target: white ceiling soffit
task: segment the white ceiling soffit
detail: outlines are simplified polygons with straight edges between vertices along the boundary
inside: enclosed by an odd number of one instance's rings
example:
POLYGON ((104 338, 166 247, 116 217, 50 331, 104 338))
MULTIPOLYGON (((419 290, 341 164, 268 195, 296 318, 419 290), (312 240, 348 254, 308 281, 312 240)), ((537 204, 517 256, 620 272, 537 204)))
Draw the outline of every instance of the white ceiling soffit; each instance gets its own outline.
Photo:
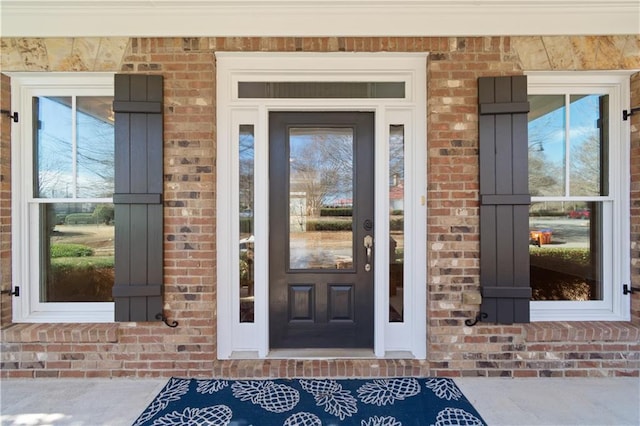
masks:
POLYGON ((191 37, 204 36, 466 36, 501 35, 608 35, 640 33, 640 0, 282 0, 0 0, 0 36, 7 37, 179 36, 191 37))

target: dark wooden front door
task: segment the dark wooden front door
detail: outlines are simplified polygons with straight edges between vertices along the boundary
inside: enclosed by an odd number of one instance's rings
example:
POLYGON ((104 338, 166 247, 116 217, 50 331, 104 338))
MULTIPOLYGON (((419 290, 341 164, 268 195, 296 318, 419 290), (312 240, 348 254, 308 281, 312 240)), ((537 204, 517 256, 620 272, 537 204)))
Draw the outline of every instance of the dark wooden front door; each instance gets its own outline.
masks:
POLYGON ((270 348, 373 348, 373 279, 374 141, 374 114, 366 112, 271 112, 269 118, 270 206, 269 251, 270 263, 269 284, 270 348))

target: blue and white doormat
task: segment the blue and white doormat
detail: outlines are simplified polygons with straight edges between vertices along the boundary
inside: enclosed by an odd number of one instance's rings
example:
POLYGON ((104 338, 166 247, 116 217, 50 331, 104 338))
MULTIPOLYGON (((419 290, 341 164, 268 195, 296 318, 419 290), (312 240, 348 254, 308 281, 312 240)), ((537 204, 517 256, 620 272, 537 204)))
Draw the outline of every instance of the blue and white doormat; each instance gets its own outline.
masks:
POLYGON ((171 425, 260 426, 321 426, 347 425, 370 426, 424 426, 485 425, 485 422, 451 379, 402 377, 378 379, 288 379, 266 380, 206 380, 171 378, 162 390, 135 422, 134 426, 148 425, 159 426, 171 425))

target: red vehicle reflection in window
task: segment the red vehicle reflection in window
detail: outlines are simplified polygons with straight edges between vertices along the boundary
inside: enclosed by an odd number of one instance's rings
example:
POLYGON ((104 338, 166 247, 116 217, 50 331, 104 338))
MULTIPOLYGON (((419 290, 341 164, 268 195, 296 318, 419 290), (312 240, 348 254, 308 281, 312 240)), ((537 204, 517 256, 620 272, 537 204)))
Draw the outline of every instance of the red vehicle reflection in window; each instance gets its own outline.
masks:
POLYGON ((589 209, 575 209, 577 210, 573 210, 568 213, 568 217, 572 219, 589 219, 590 217, 590 213, 589 209))

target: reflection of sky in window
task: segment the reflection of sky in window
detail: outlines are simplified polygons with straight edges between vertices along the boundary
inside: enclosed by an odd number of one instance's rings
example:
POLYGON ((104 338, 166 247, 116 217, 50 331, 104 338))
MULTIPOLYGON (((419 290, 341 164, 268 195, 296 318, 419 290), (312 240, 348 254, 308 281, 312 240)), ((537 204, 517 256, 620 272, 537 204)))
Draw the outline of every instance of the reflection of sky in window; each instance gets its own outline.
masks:
POLYGON ((529 142, 530 150, 544 152, 544 156, 550 161, 560 164, 564 162, 565 140, 565 108, 563 106, 547 113, 529 122, 529 142))
POLYGON ((39 97, 38 102, 38 129, 36 142, 38 179, 36 195, 45 198, 107 198, 112 196, 114 181, 114 125, 105 114, 109 112, 104 107, 111 104, 111 97, 77 97, 76 131, 75 142, 72 126, 72 118, 71 97, 39 97))
POLYGON ((585 141, 591 137, 599 137, 598 121, 599 117, 599 96, 595 95, 587 96, 571 96, 570 123, 570 131, 571 147, 579 148, 585 141))
MULTIPOLYGON (((585 142, 594 142, 599 143, 599 131, 597 123, 600 115, 599 95, 572 95, 569 110, 569 136, 566 136, 566 118, 565 109, 566 101, 564 95, 531 95, 532 104, 538 107, 539 111, 532 110, 531 114, 536 118, 531 119, 528 126, 530 167, 534 165, 532 158, 539 158, 543 163, 547 174, 559 181, 566 179, 565 155, 569 155, 570 163, 570 169, 574 167, 579 151, 587 149, 585 142)), ((564 183, 561 183, 561 193, 547 193, 538 195, 564 195, 564 183)), ((599 160, 595 159, 595 168, 599 168, 599 160)), ((575 171, 572 171, 572 178, 575 177, 575 171)))

